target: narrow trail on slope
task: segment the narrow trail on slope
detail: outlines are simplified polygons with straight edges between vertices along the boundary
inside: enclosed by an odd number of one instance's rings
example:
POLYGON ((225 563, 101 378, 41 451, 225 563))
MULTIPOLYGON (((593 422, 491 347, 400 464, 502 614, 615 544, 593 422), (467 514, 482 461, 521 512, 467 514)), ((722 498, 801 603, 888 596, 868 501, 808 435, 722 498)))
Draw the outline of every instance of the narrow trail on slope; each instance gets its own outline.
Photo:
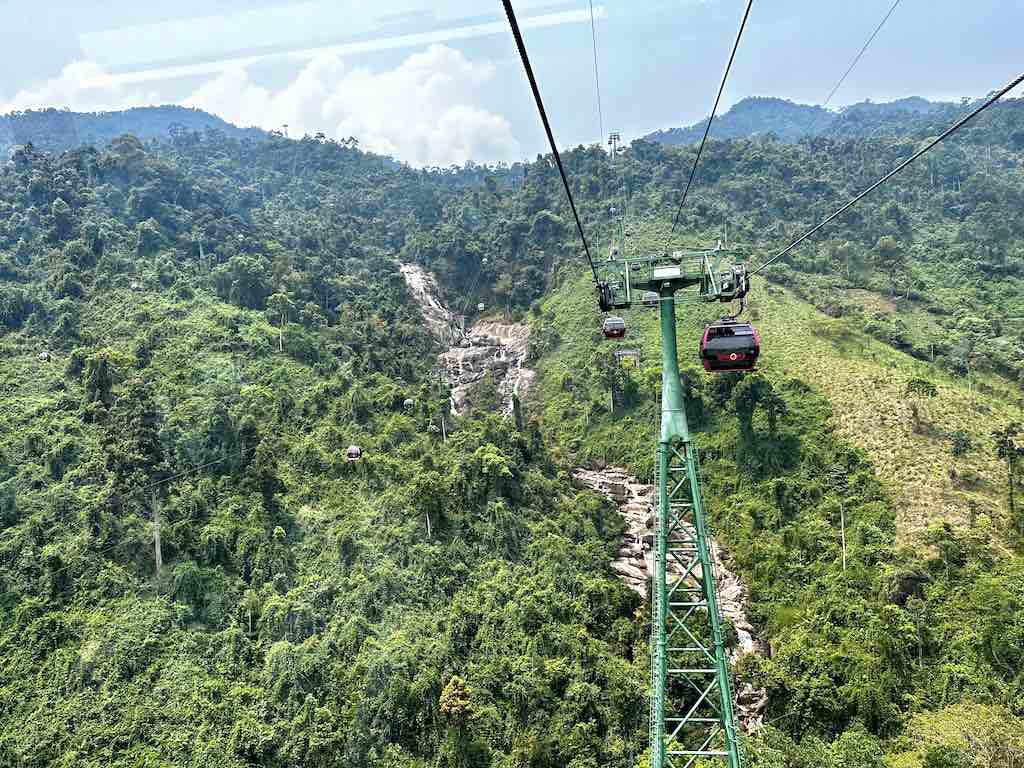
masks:
POLYGON ((438 357, 451 388, 451 411, 453 415, 465 415, 471 406, 469 397, 472 386, 491 374, 499 392, 503 412, 511 416, 517 398, 523 397, 534 379, 535 373, 525 365, 531 328, 525 324, 481 320, 467 329, 463 327, 461 318, 453 313, 438 299, 439 291, 435 279, 418 265, 404 263, 400 268, 410 290, 417 301, 433 335, 449 348, 438 357))
MULTIPOLYGON (((573 471, 573 478, 579 487, 595 491, 616 504, 627 525, 617 558, 612 562, 612 569, 626 585, 647 600, 650 581, 654 572, 654 560, 655 490, 652 485, 641 483, 622 468, 609 467, 599 470, 580 468, 573 471)), ((738 640, 737 645, 730 653, 730 661, 735 663, 746 654, 765 655, 769 650, 767 644, 755 634, 755 629, 747 618, 747 591, 741 580, 729 567, 720 545, 712 539, 711 552, 720 611, 734 626, 738 640)), ((746 683, 737 693, 737 715, 742 729, 747 733, 754 733, 763 726, 768 694, 746 683)), ((682 573, 682 568, 677 562, 669 562, 668 571, 682 573)))

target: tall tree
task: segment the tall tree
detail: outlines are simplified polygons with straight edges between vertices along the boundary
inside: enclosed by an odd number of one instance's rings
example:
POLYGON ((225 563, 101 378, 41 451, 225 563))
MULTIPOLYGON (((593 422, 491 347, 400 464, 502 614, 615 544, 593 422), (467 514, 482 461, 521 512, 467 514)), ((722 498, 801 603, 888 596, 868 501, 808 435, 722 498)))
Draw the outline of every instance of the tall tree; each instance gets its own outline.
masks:
POLYGON ((1007 479, 1009 503, 1011 515, 1019 530, 1024 530, 1024 526, 1018 517, 1015 505, 1015 488, 1014 484, 1016 461, 1024 453, 1024 449, 1016 443, 1023 427, 1019 422, 1011 422, 1002 429, 993 431, 992 435, 995 443, 995 449, 998 457, 1007 463, 1007 479))
POLYGON ((906 269, 906 254, 896 239, 891 236, 882 236, 877 242, 875 248, 876 265, 887 275, 889 281, 891 294, 894 295, 898 278, 906 269))

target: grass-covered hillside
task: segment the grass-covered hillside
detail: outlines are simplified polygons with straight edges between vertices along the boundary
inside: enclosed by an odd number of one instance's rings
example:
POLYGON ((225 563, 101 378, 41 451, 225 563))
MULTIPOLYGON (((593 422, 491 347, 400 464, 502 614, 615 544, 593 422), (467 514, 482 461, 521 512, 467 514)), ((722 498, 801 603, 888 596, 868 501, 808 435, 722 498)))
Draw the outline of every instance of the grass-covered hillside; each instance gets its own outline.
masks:
MULTIPOLYGON (((643 478, 651 475, 658 378, 654 317, 636 309, 629 318, 643 361, 635 372, 611 364, 554 168, 545 158, 519 167, 417 170, 322 139, 248 141, 178 130, 163 143, 127 138, 54 156, 23 146, 0 172, 0 766, 442 766, 628 768, 643 766, 647 720, 646 608, 609 570, 624 523, 608 504, 571 486, 568 471, 581 463, 618 461, 643 478), (397 268, 412 261, 433 272, 450 307, 484 306, 532 324, 537 382, 520 426, 481 407, 462 418, 448 417, 448 389, 435 370, 439 350, 397 268), (362 446, 361 461, 346 461, 349 445, 362 446)), ((1016 430, 1024 290, 1024 224, 1004 214, 1024 199, 1018 102, 1002 106, 758 283, 750 312, 763 329, 764 359, 758 375, 708 378, 693 363, 697 332, 715 308, 688 305, 680 317, 686 385, 716 532, 751 591, 750 614, 773 653, 736 671, 769 692, 769 729, 744 745, 752 765, 964 768, 1021 761, 1024 646, 1020 508, 1008 504, 1018 473, 1016 430)), ((935 131, 927 116, 894 138, 782 144, 771 140, 716 142, 707 147, 698 189, 680 222, 685 241, 713 241, 727 227, 759 259, 935 131)), ((614 168, 600 148, 576 148, 565 159, 593 239, 607 243, 607 206, 625 188, 632 251, 660 247, 693 151, 637 141, 614 168)))
MULTIPOLYGON (((679 329, 688 414, 701 457, 712 531, 751 590, 751 617, 771 646, 771 658, 744 661, 736 675, 769 692, 768 728, 745 747, 753 765, 961 766, 1013 764, 1024 747, 1021 664, 1024 660, 1020 541, 1006 503, 1006 465, 997 457, 990 431, 1017 410, 1001 395, 972 393, 966 384, 873 339, 847 320, 831 318, 777 287, 761 284, 749 312, 762 332, 762 360, 757 374, 708 377, 697 363, 696 348, 703 322, 714 318, 717 307, 681 302, 679 329), (934 386, 935 395, 907 394, 912 381, 934 386), (977 762, 972 749, 980 742, 996 762, 977 762)), ((624 464, 648 479, 653 474, 660 359, 656 312, 648 309, 629 312, 630 338, 617 344, 603 341, 586 280, 572 277, 544 302, 537 321, 541 382, 534 401, 546 439, 566 452, 568 462, 624 464), (640 349, 640 368, 617 366, 614 349, 640 349)))
MULTIPOLYGON (((869 336, 846 318, 832 318, 795 297, 784 288, 762 283, 749 303, 749 315, 762 333, 764 353, 758 368, 766 374, 801 379, 827 398, 834 413, 835 430, 842 439, 866 453, 894 500, 899 535, 908 540, 916 538, 928 525, 944 521, 960 525, 982 513, 994 519, 1011 535, 1015 524, 1007 506, 1007 465, 997 456, 992 429, 1021 417, 1015 387, 991 375, 968 382, 911 357, 869 336), (915 383, 923 381, 935 386, 935 393, 915 391, 915 383)), ((643 332, 643 371, 622 384, 637 404, 658 397, 660 368, 656 310, 634 310, 628 318, 631 327, 643 332), (631 390, 645 384, 642 397, 631 390)), ((680 364, 691 364, 690 376, 699 380, 697 346, 703 324, 721 316, 723 308, 699 304, 691 297, 689 303, 681 305, 680 364)), ((579 321, 571 340, 596 355, 607 356, 607 344, 597 345, 598 320, 579 321)), ((545 404, 573 401, 571 392, 545 391, 545 404)), ((589 309, 590 292, 583 286, 577 286, 584 300, 580 312, 589 309)), ((617 443, 619 426, 611 422, 607 439, 617 443)), ((569 443, 574 426, 562 422, 559 427, 569 443)), ((593 407, 607 408, 607 393, 603 403, 596 395, 593 407)), ((577 446, 596 449, 581 438, 576 438, 577 446)), ((623 410, 626 420, 635 418, 628 408, 623 410)), ((641 442, 641 453, 648 453, 648 442, 641 442)), ((636 338, 619 346, 633 348, 636 338)), ((600 443, 601 450, 613 450, 612 446, 600 443)), ((613 389, 621 374, 612 375, 613 389)))

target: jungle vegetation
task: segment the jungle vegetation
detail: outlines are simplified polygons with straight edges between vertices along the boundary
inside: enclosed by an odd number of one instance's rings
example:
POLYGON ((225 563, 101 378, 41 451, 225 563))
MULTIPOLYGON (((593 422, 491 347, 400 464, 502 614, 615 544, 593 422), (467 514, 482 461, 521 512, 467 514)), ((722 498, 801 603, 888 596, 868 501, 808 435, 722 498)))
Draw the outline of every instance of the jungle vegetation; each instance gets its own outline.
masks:
MULTIPOLYGON (((645 764, 646 606, 610 573, 623 524, 614 508, 568 482, 571 467, 616 461, 649 478, 657 384, 652 317, 635 321, 645 364, 633 372, 609 363, 554 168, 547 157, 513 167, 416 169, 322 137, 252 139, 179 129, 160 141, 126 136, 56 155, 22 144, 0 170, 0 737, 0 764, 24 766, 617 766, 645 764), (396 266, 410 260, 432 270, 453 306, 471 297, 534 326, 533 360, 541 376, 521 427, 484 407, 437 429, 448 403, 432 340, 396 266), (362 462, 344 460, 350 444, 364 447, 362 462)), ((830 389, 828 356, 799 359, 791 348, 756 375, 709 378, 690 365, 684 375, 716 533, 751 592, 751 615, 773 653, 743 662, 735 674, 768 690, 771 724, 744 747, 752 765, 927 768, 1011 765, 1024 759, 1024 573, 1021 503, 1008 504, 1020 452, 1006 409, 1019 408, 1024 224, 1013 215, 1024 201, 1022 102, 1002 105, 772 272, 756 310, 777 320, 782 351, 788 317, 806 316, 847 340, 845 356, 871 349, 874 376, 890 377, 945 464, 965 455, 1000 467, 997 503, 926 519, 919 530, 902 531, 891 471, 845 433, 830 389), (972 421, 952 431, 934 400, 944 403, 970 383, 972 421)), ((765 255, 936 133, 931 113, 909 119, 895 138, 819 138, 789 145, 768 137, 711 143, 704 154, 700 188, 681 225, 693 242, 727 237, 765 255)), ((658 248, 694 151, 637 140, 613 168, 597 146, 565 153, 584 212, 602 248, 610 239, 609 201, 626 190, 631 248, 658 248)), ((681 338, 692 338, 708 308, 683 315, 681 338)))

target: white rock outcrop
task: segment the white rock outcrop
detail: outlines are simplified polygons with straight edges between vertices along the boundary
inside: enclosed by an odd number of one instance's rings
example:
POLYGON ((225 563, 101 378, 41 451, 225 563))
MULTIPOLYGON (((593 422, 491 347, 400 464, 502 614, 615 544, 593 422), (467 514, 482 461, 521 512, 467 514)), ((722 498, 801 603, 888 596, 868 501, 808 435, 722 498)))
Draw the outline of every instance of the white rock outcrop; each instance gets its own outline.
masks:
POLYGON ((469 408, 468 394, 473 385, 491 373, 498 389, 505 414, 512 414, 515 398, 524 396, 534 377, 534 372, 525 365, 531 328, 524 324, 481 321, 467 329, 463 329, 457 317, 439 301, 436 281, 418 265, 404 264, 400 268, 411 292, 417 301, 433 335, 449 348, 438 357, 451 387, 451 411, 453 415, 464 415, 469 408))
MULTIPOLYGON (((578 468, 572 473, 577 486, 598 492, 616 504, 627 525, 617 557, 612 561, 612 569, 626 585, 647 599, 654 570, 655 487, 639 482, 623 468, 609 467, 601 470, 578 468)), ((746 614, 748 592, 739 577, 728 568, 721 546, 712 539, 710 546, 720 613, 730 619, 737 632, 738 643, 729 656, 733 664, 746 654, 765 655, 768 651, 767 644, 758 638, 746 614)), ((767 693, 746 683, 737 693, 736 707, 741 728, 748 733, 754 733, 762 727, 767 703, 767 693)), ((669 561, 668 566, 670 573, 680 574, 683 569, 678 563, 669 561)))

